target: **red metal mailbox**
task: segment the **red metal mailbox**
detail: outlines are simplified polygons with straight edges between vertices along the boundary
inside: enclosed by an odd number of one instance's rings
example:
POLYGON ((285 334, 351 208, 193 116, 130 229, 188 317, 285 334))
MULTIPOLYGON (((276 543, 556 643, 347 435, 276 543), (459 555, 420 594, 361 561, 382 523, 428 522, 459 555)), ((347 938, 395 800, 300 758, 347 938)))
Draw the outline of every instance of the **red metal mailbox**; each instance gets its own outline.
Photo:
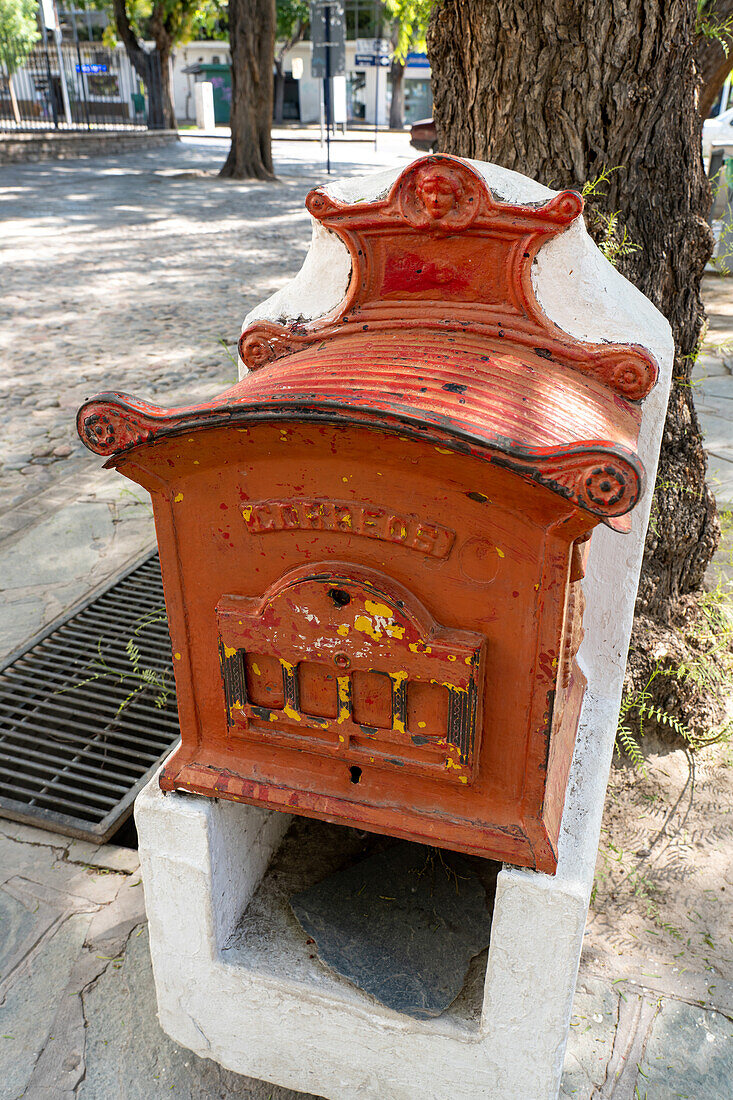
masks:
POLYGON ((530 273, 538 249, 581 214, 582 197, 569 191, 538 206, 518 206, 498 201, 477 171, 459 158, 432 155, 410 165, 379 201, 344 204, 317 189, 305 201, 312 215, 344 241, 353 262, 348 292, 339 307, 313 323, 255 323, 243 333, 239 350, 250 371, 239 384, 206 404, 167 411, 115 392, 99 395, 79 410, 79 432, 88 446, 152 493, 174 655, 182 741, 162 772, 161 787, 269 806, 553 872, 567 779, 585 683, 574 657, 581 639, 583 559, 588 538, 599 521, 623 532, 641 489, 643 472, 635 450, 642 400, 656 380, 656 364, 643 348, 578 342, 557 328, 537 306, 530 273))

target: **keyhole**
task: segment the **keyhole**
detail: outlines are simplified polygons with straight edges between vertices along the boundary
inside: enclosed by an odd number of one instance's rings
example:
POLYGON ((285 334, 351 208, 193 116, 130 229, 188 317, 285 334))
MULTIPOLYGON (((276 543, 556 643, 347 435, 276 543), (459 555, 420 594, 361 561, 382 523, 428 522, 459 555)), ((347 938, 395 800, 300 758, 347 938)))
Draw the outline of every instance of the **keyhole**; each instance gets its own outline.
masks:
POLYGON ((362 774, 362 769, 357 766, 352 766, 349 768, 350 774, 350 779, 352 783, 356 784, 360 782, 362 774))
POLYGON ((350 603, 350 597, 349 593, 341 589, 333 588, 329 590, 328 594, 336 606, 340 608, 346 606, 350 603))

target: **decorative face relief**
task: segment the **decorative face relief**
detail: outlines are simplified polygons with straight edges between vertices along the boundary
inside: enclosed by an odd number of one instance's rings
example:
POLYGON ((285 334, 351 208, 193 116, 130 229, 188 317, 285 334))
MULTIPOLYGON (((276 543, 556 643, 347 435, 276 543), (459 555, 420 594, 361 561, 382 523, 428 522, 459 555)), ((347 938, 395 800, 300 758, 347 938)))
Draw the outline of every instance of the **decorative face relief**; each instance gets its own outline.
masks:
POLYGON ((479 714, 485 637, 477 633, 442 629, 407 591, 388 578, 370 570, 348 570, 329 564, 319 569, 297 570, 281 579, 261 601, 226 595, 217 606, 225 702, 232 736, 273 739, 313 752, 343 756, 346 761, 390 765, 466 785, 473 780, 478 747, 479 714))
POLYGON ((439 226, 451 231, 467 228, 478 211, 479 205, 476 196, 467 191, 462 175, 449 165, 441 164, 429 164, 418 170, 414 178, 414 188, 401 192, 401 210, 406 220, 415 227, 439 226))

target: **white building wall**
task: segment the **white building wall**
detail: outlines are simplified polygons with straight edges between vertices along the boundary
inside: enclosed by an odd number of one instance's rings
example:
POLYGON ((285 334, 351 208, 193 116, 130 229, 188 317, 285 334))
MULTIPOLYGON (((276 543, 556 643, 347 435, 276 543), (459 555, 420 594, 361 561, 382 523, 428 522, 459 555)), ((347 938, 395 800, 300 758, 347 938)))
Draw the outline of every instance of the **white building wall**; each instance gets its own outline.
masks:
MULTIPOLYGON (((172 83, 175 111, 179 122, 191 122, 195 121, 194 75, 183 73, 184 68, 197 63, 214 63, 231 64, 231 58, 228 41, 194 41, 174 49, 172 57, 172 83)), ((365 85, 362 97, 365 109, 364 118, 349 120, 373 125, 378 107, 378 125, 386 125, 388 121, 390 92, 387 67, 378 70, 373 67, 355 67, 356 47, 354 42, 346 42, 346 80, 363 78, 365 85)), ((298 44, 285 55, 284 68, 286 73, 291 72, 293 59, 297 57, 303 60, 303 75, 299 82, 300 121, 304 124, 316 124, 320 121, 322 81, 311 75, 312 43, 305 41, 298 44)), ((405 72, 406 100, 409 94, 408 86, 411 81, 430 81, 430 69, 408 65, 405 72)))
POLYGON ((229 41, 194 41, 178 47, 172 52, 172 86, 175 112, 179 122, 195 122, 195 101, 194 90, 195 76, 183 72, 184 68, 197 63, 212 63, 231 64, 231 56, 229 48, 229 41))

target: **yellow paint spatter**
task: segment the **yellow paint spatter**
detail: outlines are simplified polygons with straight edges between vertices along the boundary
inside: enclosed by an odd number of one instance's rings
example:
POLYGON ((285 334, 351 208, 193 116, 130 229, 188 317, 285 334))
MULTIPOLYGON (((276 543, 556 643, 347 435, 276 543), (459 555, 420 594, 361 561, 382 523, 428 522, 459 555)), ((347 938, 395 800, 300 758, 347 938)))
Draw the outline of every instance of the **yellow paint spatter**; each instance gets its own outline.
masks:
POLYGON ((232 709, 237 710, 243 710, 243 705, 241 701, 237 700, 232 704, 232 709))
POLYGON ((198 465, 200 464, 199 460, 194 460, 193 463, 194 465, 198 465))
POLYGON ((534 586, 535 591, 539 590, 539 583, 536 583, 534 586))
POLYGON ((426 728, 426 723, 424 722, 418 722, 418 727, 422 729, 425 728, 426 728))
POLYGON ((337 634, 343 637, 348 636, 350 627, 346 624, 341 624, 337 629, 337 634))
POLYGON ((344 476, 342 478, 342 482, 347 483, 348 481, 348 477, 344 476))
POLYGON ((472 658, 473 657, 469 656, 464 659, 465 660, 465 664, 470 666, 472 662, 472 658))
POLYGON ((434 680, 430 680, 431 683, 437 683, 453 692, 466 694, 468 690, 466 687, 461 687, 453 683, 447 682, 442 682, 434 680))
POLYGON ((183 500, 183 493, 181 492, 174 497, 174 502, 179 502, 183 500))
POLYGON ((261 673, 258 666, 256 662, 252 662, 251 666, 252 670, 256 676, 260 676, 262 674, 261 673))
POLYGON ((375 757, 369 757, 369 761, 372 762, 374 762, 375 757))
POLYGON ((270 712, 269 716, 269 720, 272 722, 276 722, 277 720, 277 715, 274 713, 270 712))
POLYGON ((445 449, 437 447, 433 448, 439 453, 444 454, 450 454, 452 453, 450 449, 445 449))
POLYGON ((503 559, 505 556, 504 552, 498 547, 496 547, 497 555, 498 553, 499 557, 503 559))
POLYGON ((365 600, 365 607, 368 612, 373 615, 377 615, 381 617, 391 618, 393 614, 392 609, 387 605, 369 600, 365 600))
POLYGON ((296 711, 288 704, 283 707, 283 712, 290 718, 295 721, 301 721, 301 715, 296 711))
POLYGON ((350 680, 349 676, 339 676, 337 680, 338 712, 337 722, 340 724, 350 719, 351 715, 350 704, 350 680))
POLYGON ((175 659, 177 660, 181 660, 182 658, 182 656, 180 652, 176 652, 174 655, 175 659))
POLYGON ((449 654, 448 656, 448 660, 452 662, 454 662, 458 659, 455 655, 449 654))
POLYGON ((467 784, 468 781, 466 776, 459 776, 459 781, 464 784, 467 784))
POLYGON ((445 762, 445 768, 450 769, 460 770, 460 764, 455 763, 451 758, 447 758, 445 762))
POLYGON ((339 742, 343 743, 345 742, 345 738, 341 735, 338 736, 339 742))
POLYGON ((229 658, 235 656, 237 652, 236 647, 228 647, 225 643, 223 646, 225 657, 229 658))
POLYGON ((245 521, 249 521, 252 511, 252 506, 247 506, 242 509, 242 511, 245 521))
POLYGON ((382 636, 382 632, 376 630, 371 620, 365 615, 357 615, 354 624, 355 629, 370 636, 374 640, 380 640, 382 636))

